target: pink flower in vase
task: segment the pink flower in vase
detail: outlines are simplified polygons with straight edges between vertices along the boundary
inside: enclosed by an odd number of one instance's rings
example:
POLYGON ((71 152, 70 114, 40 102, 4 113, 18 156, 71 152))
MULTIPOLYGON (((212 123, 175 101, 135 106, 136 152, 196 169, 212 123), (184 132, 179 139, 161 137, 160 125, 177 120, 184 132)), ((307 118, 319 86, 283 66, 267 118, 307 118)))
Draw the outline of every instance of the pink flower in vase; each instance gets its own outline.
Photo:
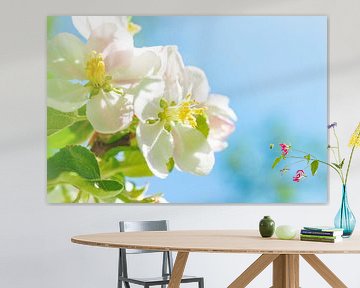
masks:
POLYGON ((282 152, 282 155, 285 156, 287 155, 291 147, 292 146, 282 143, 280 144, 279 144, 281 148, 282 152))
POLYGON ((300 182, 301 179, 305 177, 306 177, 304 170, 297 170, 296 174, 293 178, 293 181, 296 182, 300 182))

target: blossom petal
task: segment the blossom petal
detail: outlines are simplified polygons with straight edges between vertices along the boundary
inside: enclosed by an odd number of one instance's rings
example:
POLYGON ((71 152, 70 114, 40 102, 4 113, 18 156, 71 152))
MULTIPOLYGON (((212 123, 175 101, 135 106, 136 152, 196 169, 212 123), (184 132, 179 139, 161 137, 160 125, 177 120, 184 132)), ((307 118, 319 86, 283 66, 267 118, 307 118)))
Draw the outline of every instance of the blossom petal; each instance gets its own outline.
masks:
POLYGON ((210 173, 213 167, 215 162, 214 153, 207 141, 205 137, 202 133, 195 129, 178 124, 174 126, 171 132, 174 138, 174 160, 176 165, 180 170, 191 173, 197 175, 206 175, 210 173))
POLYGON ((110 92, 106 93, 101 90, 98 94, 92 97, 89 101, 87 105, 86 111, 88 119, 96 131, 103 133, 114 133, 123 129, 127 128, 130 124, 132 120, 133 116, 133 98, 131 95, 127 94, 123 96, 118 94, 114 92, 110 92))
POLYGON ((60 33, 52 39, 48 41, 48 71, 52 74, 57 78, 72 80, 76 79, 79 80, 85 80, 85 58, 88 52, 86 47, 84 43, 80 39, 73 35, 68 33, 60 33))
POLYGON ((164 92, 164 84, 161 80, 142 87, 144 89, 139 89, 137 96, 134 102, 134 107, 135 115, 143 122, 145 122, 150 119, 156 120, 158 116, 158 114, 162 109, 160 106, 160 101, 164 92))
POLYGON ((107 73, 111 74, 118 69, 123 69, 128 68, 131 64, 133 59, 134 53, 134 49, 132 36, 128 33, 121 35, 114 35, 114 39, 106 48, 103 52, 105 58, 104 60, 106 65, 107 73))
POLYGON ((159 56, 154 52, 148 49, 144 48, 134 48, 134 56, 131 63, 128 67, 122 67, 115 69, 111 72, 113 81, 118 84, 126 84, 137 83, 145 77, 154 75, 158 71, 160 67, 161 63, 159 56))
POLYGON ((208 137, 208 141, 211 147, 214 151, 214 152, 218 152, 223 150, 228 147, 227 139, 229 135, 230 135, 234 132, 235 128, 235 126, 233 122, 227 118, 221 116, 217 116, 213 115, 209 117, 209 127, 210 129, 208 137))
POLYGON ((159 122, 154 124, 147 124, 139 123, 137 130, 137 139, 139 146, 142 151, 150 170, 152 171, 154 175, 160 178, 166 178, 169 172, 167 164, 172 156, 173 150, 173 142, 172 135, 163 128, 163 123, 159 122))
POLYGON ((177 46, 159 46, 155 47, 150 47, 151 50, 156 52, 159 56, 161 60, 161 66, 157 75, 161 76, 165 84, 165 90, 164 95, 166 100, 170 102, 174 101, 174 102, 178 103, 184 95, 183 94, 183 90, 181 84, 184 74, 184 68, 185 68, 182 57, 179 52, 177 46))
POLYGON ((185 68, 182 57, 178 50, 178 46, 155 46, 153 47, 147 47, 152 51, 158 54, 161 60, 161 66, 159 70, 159 75, 162 76, 165 82, 177 80, 183 76, 184 68, 185 68))
MULTIPOLYGON (((116 51, 130 51, 132 54, 132 49, 134 48, 133 39, 131 33, 123 29, 112 23, 104 23, 92 31, 89 37, 87 46, 88 45, 90 50, 94 50, 98 52, 103 52, 105 58, 109 55, 108 46, 116 44, 116 51)), ((113 47, 110 51, 114 51, 113 47)))
POLYGON ((190 66, 186 66, 188 67, 185 67, 183 84, 184 87, 184 91, 186 94, 191 93, 193 99, 194 99, 199 102, 205 102, 207 99, 209 94, 209 90, 210 90, 207 78, 204 72, 204 71, 199 68, 190 66))
POLYGON ((60 79, 49 79, 47 82, 47 96, 48 94, 47 103, 48 106, 60 111, 65 112, 71 112, 76 110, 83 106, 86 102, 88 98, 89 92, 89 88, 85 87, 78 83, 73 83, 69 81, 60 79))
POLYGON ((206 103, 207 108, 208 106, 208 114, 211 115, 218 115, 229 119, 233 121, 237 121, 237 117, 235 113, 229 106, 229 99, 227 96, 216 94, 211 94, 207 100, 206 103))
POLYGON ((125 30, 127 30, 127 16, 73 16, 72 19, 73 24, 78 31, 84 38, 89 39, 91 33, 102 25, 106 23, 114 24, 117 28, 125 30))

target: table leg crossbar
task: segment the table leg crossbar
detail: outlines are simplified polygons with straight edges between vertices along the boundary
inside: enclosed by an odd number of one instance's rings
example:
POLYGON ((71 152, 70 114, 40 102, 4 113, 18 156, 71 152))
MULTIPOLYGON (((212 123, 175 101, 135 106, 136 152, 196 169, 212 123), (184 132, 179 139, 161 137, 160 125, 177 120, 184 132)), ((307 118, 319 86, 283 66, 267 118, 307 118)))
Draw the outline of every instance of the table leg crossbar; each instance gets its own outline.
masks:
MULTIPOLYGON (((273 286, 270 288, 299 288, 299 255, 293 254, 263 254, 253 263, 234 281, 227 288, 244 288, 270 264, 273 263, 273 286)), ((346 288, 347 286, 323 263, 316 255, 310 254, 303 254, 302 256, 332 288, 346 288)))
MULTIPOLYGON (((254 279, 267 267, 273 262, 273 283, 271 288, 299 288, 299 255, 295 254, 263 254, 254 262, 236 279, 227 288, 245 288, 254 279)), ((324 280, 333 288, 348 288, 315 254, 303 254, 301 255, 324 280)), ((175 262, 172 274, 168 288, 179 288, 189 254, 189 252, 178 252, 175 262)))

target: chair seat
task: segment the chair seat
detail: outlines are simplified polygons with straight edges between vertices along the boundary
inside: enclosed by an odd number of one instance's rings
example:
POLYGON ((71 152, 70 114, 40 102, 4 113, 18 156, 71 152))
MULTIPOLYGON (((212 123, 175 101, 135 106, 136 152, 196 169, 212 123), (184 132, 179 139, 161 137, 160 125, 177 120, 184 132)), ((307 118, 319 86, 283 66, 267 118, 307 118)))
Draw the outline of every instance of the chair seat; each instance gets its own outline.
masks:
MULTIPOLYGON (((170 280, 170 276, 165 276, 161 277, 157 277, 141 278, 131 277, 133 278, 119 277, 119 280, 127 282, 136 284, 141 285, 147 284, 154 285, 168 284, 170 280)), ((186 283, 199 281, 203 277, 189 276, 184 275, 182 278, 181 283, 186 283)))

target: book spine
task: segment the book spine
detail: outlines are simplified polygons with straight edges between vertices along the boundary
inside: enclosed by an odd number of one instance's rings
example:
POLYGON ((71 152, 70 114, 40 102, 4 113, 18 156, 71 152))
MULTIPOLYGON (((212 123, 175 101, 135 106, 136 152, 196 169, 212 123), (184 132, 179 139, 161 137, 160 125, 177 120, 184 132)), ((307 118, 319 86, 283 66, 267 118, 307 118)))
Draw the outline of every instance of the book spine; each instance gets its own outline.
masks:
POLYGON ((301 237, 306 238, 322 239, 336 239, 341 237, 339 236, 340 237, 333 236, 329 236, 313 235, 308 235, 300 234, 301 237))
POLYGON ((323 231, 307 230, 303 230, 305 229, 301 230, 301 234, 306 235, 310 235, 327 236, 334 236, 334 232, 328 231, 323 231))
POLYGON ((301 237, 301 239, 300 237, 301 241, 306 241, 321 242, 331 243, 335 243, 335 239, 329 239, 321 238, 317 238, 301 237))

